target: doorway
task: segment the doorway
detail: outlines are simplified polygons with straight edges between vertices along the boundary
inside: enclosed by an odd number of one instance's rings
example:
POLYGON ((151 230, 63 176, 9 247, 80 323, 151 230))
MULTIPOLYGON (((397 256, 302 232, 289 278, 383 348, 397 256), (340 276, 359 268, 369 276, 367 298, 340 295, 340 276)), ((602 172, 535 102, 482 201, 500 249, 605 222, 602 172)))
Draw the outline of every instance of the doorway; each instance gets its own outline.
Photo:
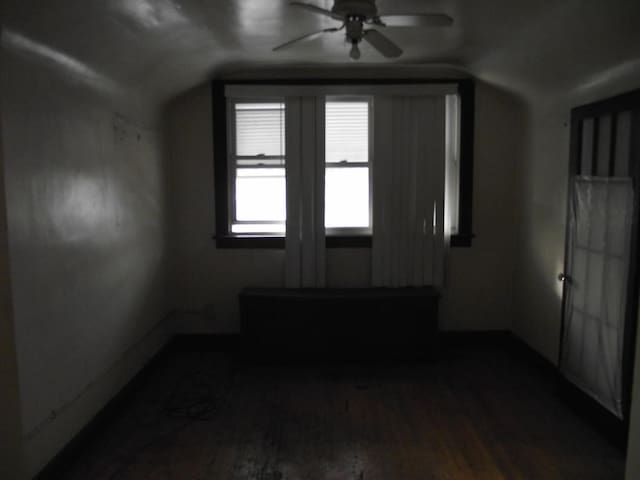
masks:
POLYGON ((621 424, 625 433, 628 426, 638 306, 638 230, 640 192, 638 188, 640 177, 640 90, 573 109, 571 116, 571 139, 567 225, 564 273, 559 278, 564 283, 561 339, 559 365, 564 378, 596 402, 621 424))

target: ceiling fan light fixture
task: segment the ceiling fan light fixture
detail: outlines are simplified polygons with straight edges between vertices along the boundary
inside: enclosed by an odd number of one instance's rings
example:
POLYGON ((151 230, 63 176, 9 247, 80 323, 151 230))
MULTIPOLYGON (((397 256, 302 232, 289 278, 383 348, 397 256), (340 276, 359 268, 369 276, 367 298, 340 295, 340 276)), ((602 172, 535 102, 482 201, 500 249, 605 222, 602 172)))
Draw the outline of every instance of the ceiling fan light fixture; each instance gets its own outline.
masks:
POLYGON ((361 56, 361 53, 357 42, 352 42, 352 45, 349 54, 350 58, 355 61, 359 60, 361 56))

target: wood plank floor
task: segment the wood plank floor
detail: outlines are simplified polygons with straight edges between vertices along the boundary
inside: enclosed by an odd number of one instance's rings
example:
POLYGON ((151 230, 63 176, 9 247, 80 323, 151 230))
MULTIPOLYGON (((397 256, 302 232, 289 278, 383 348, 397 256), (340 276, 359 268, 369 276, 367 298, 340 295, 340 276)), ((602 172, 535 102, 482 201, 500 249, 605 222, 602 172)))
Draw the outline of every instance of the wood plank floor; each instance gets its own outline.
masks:
POLYGON ((228 355, 212 353, 174 353, 167 357, 132 395, 120 414, 97 436, 86 443, 75 462, 57 478, 93 479, 370 480, 562 479, 623 479, 624 456, 554 396, 548 381, 537 371, 503 351, 452 351, 434 363, 339 363, 263 364, 235 361, 228 355))

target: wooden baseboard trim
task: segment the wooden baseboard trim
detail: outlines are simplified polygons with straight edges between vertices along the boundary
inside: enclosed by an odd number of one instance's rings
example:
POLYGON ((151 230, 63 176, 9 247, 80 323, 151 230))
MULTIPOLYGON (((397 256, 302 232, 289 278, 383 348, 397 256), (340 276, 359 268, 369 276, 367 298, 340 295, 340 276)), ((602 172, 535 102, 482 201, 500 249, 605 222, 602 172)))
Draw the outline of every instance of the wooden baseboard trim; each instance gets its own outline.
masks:
POLYGON ((550 361, 514 334, 510 334, 511 349, 514 354, 542 372, 549 381, 556 395, 564 402, 570 406, 572 410, 588 423, 613 445, 622 451, 626 451, 628 440, 628 421, 621 420, 605 408, 598 402, 568 380, 562 375, 558 366, 550 361))
POLYGON ((171 339, 159 351, 155 353, 132 379, 110 400, 96 414, 47 464, 34 478, 38 480, 55 480, 60 479, 62 474, 73 462, 87 441, 92 438, 114 418, 127 402, 132 395, 144 382, 149 376, 167 357, 171 349, 171 339))
POLYGON ((223 334, 177 334, 171 340, 168 347, 172 352, 182 352, 186 351, 199 352, 208 352, 212 351, 223 352, 235 352, 241 350, 243 343, 243 336, 239 333, 227 333, 223 334))

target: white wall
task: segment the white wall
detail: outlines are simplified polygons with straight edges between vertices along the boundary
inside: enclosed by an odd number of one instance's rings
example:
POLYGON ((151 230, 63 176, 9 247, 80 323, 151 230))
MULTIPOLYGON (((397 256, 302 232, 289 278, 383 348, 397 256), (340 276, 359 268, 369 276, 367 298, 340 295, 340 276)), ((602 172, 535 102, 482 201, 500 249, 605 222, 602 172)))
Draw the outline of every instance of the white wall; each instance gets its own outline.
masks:
POLYGON ((115 92, 93 87, 75 74, 79 69, 74 62, 60 61, 54 66, 50 60, 59 58, 47 51, 46 61, 20 53, 6 52, 2 75, 2 113, 6 194, 14 317, 22 415, 22 433, 28 475, 33 475, 55 455, 163 344, 167 337, 161 320, 167 315, 165 280, 165 201, 162 142, 150 114, 133 107, 115 92))
MULTIPOLYGON (((170 202, 172 206, 171 267, 173 302, 177 309, 176 326, 179 331, 233 332, 239 330, 237 294, 243 286, 283 286, 283 250, 217 249, 212 238, 215 223, 212 107, 209 84, 192 90, 173 101, 167 112, 167 127, 170 149, 170 202)), ((474 230, 477 235, 472 248, 453 248, 449 259, 448 286, 442 305, 441 325, 445 329, 483 330, 488 329, 508 329, 511 323, 512 283, 515 243, 514 173, 522 142, 523 115, 519 104, 514 98, 485 84, 477 86, 474 194, 474 230)), ((327 281, 329 286, 368 286, 370 282, 370 251, 366 249, 329 249, 327 256, 327 281)))
POLYGON ((513 331, 551 362, 556 363, 558 354, 562 290, 556 276, 563 271, 567 182, 569 151, 569 141, 568 110, 557 108, 547 111, 532 108, 528 123, 527 150, 524 154, 519 183, 519 260, 517 264, 515 289, 516 309, 513 319, 513 331))

